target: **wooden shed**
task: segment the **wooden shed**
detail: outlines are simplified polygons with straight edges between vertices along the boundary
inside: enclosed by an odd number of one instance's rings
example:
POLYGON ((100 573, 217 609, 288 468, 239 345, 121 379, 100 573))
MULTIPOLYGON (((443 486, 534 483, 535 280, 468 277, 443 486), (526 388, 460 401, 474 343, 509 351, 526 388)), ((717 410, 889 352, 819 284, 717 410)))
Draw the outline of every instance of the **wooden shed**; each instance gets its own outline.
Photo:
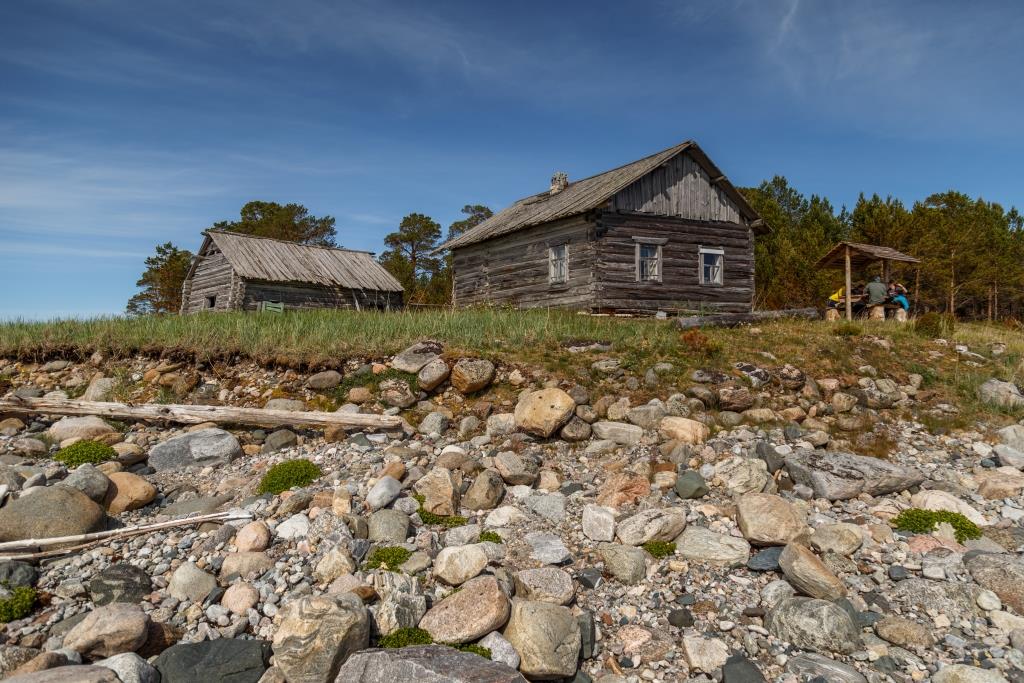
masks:
POLYGON ((193 261, 183 286, 182 313, 216 310, 285 310, 327 308, 388 309, 401 307, 403 288, 395 278, 375 260, 370 252, 309 245, 212 229, 206 231, 202 246, 193 261))
POLYGON ((754 296, 754 237, 768 228, 741 194, 692 140, 606 172, 571 183, 562 173, 555 173, 548 190, 521 199, 481 224, 439 247, 452 250, 454 269, 454 304, 461 306, 487 303, 529 307, 564 307, 595 311, 675 311, 711 309, 723 312, 750 312, 754 296))

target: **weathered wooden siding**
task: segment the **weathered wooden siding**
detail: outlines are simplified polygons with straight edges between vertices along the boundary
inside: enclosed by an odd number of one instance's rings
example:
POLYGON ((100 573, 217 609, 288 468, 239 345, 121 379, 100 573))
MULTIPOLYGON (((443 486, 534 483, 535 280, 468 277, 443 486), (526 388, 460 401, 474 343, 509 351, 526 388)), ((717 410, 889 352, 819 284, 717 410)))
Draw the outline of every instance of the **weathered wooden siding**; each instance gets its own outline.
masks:
POLYGON ((594 307, 598 309, 633 309, 648 310, 713 308, 723 312, 745 312, 751 310, 754 291, 754 268, 753 235, 749 227, 737 224, 701 222, 670 217, 641 214, 604 213, 597 218, 598 236, 595 251, 595 274, 598 284, 594 307), (634 237, 668 238, 662 249, 662 282, 636 282, 634 237), (724 248, 723 285, 701 285, 699 277, 699 246, 724 248))
POLYGON ((193 276, 186 284, 182 294, 186 297, 183 303, 182 313, 191 313, 207 310, 229 310, 230 304, 232 284, 232 268, 222 252, 206 253, 200 255, 200 260, 195 269, 193 276), (207 296, 216 296, 216 306, 212 309, 208 309, 206 305, 207 296))
POLYGON ((575 216, 453 250, 455 279, 454 288, 454 303, 459 306, 487 303, 511 305, 524 308, 549 306, 558 307, 590 308, 595 289, 593 276, 594 224, 582 216, 575 216), (563 243, 568 245, 568 281, 562 285, 549 283, 548 246, 563 243))
POLYGON ((702 167, 687 152, 676 156, 617 193, 611 200, 612 208, 621 211, 646 213, 666 216, 675 216, 700 221, 717 221, 742 223, 740 211, 720 187, 716 187, 702 167))
POLYGON ((332 288, 310 284, 269 282, 246 280, 242 289, 239 303, 236 308, 252 311, 257 310, 261 301, 283 302, 285 310, 331 308, 335 309, 348 308, 352 309, 357 308, 356 301, 360 310, 371 309, 400 308, 402 304, 402 293, 371 290, 355 290, 344 288, 332 288))

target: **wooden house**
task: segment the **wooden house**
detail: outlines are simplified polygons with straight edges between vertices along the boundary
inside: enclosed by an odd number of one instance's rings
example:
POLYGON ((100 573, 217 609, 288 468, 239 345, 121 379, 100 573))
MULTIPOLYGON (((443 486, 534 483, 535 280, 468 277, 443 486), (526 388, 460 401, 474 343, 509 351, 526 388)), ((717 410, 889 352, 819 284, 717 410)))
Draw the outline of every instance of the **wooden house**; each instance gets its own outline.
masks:
POLYGON ((403 288, 396 279, 367 252, 309 245, 212 229, 206 231, 202 246, 193 261, 183 286, 182 313, 234 310, 284 310, 325 308, 388 309, 401 307, 403 288))
POLYGON ((724 312, 751 311, 754 294, 754 237, 768 229, 761 218, 695 142, 687 141, 626 165, 571 183, 562 172, 554 175, 549 190, 523 198, 472 229, 439 247, 452 250, 454 269, 454 301, 456 305, 492 304, 522 307, 564 307, 594 311, 671 311, 712 309, 724 312))

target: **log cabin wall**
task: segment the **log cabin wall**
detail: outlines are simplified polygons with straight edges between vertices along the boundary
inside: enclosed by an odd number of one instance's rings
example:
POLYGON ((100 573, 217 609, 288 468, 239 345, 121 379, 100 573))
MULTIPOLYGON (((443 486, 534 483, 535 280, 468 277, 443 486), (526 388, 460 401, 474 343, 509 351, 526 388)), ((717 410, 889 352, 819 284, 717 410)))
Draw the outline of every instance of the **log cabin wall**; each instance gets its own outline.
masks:
POLYGON ((230 264, 222 252, 212 247, 199 255, 200 259, 192 276, 185 285, 182 313, 193 313, 208 310, 224 311, 230 309, 231 305, 232 280, 233 272, 230 264), (214 297, 213 306, 210 306, 210 297, 214 297))
POLYGON ((650 310, 711 308, 721 312, 749 312, 752 307, 754 288, 754 244, 752 231, 748 226, 735 223, 706 222, 680 218, 636 213, 609 213, 600 214, 597 219, 598 237, 595 247, 595 277, 598 283, 593 306, 598 309, 633 309, 650 310), (636 242, 635 238, 666 239, 662 247, 661 282, 638 282, 636 272, 636 242), (721 285, 700 284, 699 251, 700 246, 724 249, 723 281, 721 285))
POLYGON ((453 301, 458 307, 485 303, 516 306, 521 308, 547 307, 591 308, 595 287, 593 268, 595 226, 591 220, 581 215, 529 228, 464 247, 453 249, 454 283, 453 301), (564 283, 551 283, 549 273, 549 247, 562 244, 568 245, 568 280, 564 283))
POLYGON ((687 218, 700 221, 742 223, 740 210, 724 191, 687 152, 676 156, 637 180, 613 196, 611 205, 614 210, 687 218))
POLYGON ((338 287, 334 288, 302 283, 265 282, 252 280, 246 280, 236 308, 251 311, 259 310, 260 301, 281 302, 286 310, 305 310, 326 308, 337 309, 397 309, 402 307, 402 296, 400 292, 391 292, 371 290, 356 290, 338 287))

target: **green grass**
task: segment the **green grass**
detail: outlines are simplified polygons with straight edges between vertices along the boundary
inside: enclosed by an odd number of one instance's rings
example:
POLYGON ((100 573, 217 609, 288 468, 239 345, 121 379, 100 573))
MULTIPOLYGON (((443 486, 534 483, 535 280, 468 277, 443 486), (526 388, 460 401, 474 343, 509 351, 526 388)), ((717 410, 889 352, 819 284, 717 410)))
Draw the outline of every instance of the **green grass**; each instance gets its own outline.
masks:
POLYGON ((960 544, 969 539, 976 539, 982 536, 981 529, 962 514, 944 510, 928 510, 916 508, 910 508, 901 512, 891 521, 894 528, 919 534, 930 533, 940 523, 949 523, 954 529, 956 539, 960 544))
POLYGON ((480 533, 478 540, 480 542, 490 542, 498 544, 502 544, 503 540, 501 536, 496 532, 487 530, 480 533))
POLYGON ((424 509, 423 506, 426 497, 421 494, 414 494, 412 497, 420 503, 417 513, 424 524, 440 526, 447 528, 452 528, 466 525, 468 521, 466 517, 456 515, 450 516, 437 515, 424 509))

